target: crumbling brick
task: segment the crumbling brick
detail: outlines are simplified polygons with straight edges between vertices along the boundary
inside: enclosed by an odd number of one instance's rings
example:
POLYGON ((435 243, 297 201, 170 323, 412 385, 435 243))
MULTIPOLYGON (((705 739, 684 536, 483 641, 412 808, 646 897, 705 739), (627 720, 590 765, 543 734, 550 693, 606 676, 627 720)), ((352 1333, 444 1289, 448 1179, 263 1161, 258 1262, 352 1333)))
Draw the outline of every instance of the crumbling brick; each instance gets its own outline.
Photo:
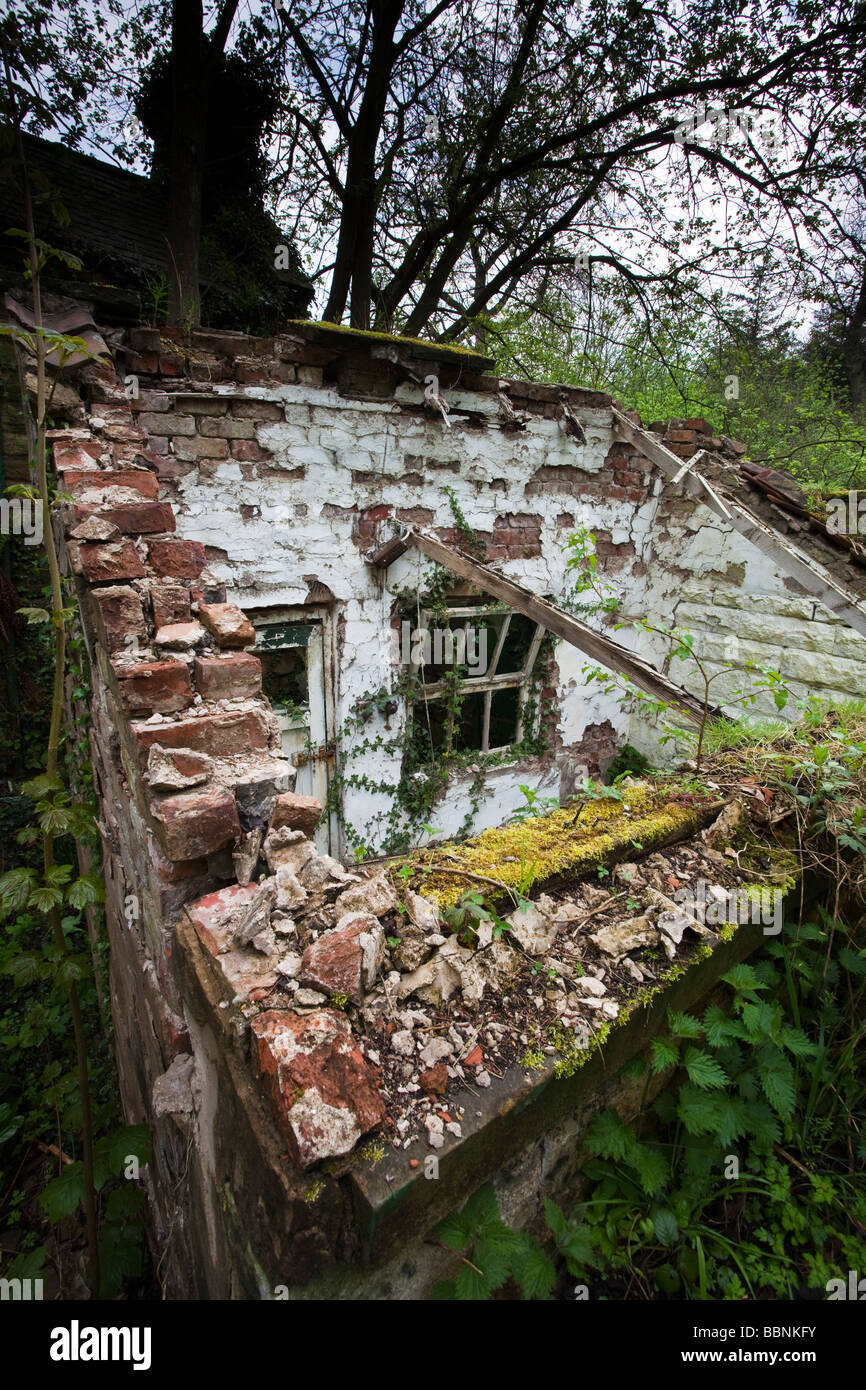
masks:
POLYGON ((206 700, 214 700, 253 697, 261 693, 262 669, 260 660, 246 652, 218 657, 195 657, 195 680, 198 691, 206 700))
POLYGON ((202 622, 222 648, 242 648, 255 642, 255 631, 252 624, 240 608, 236 605, 228 603, 218 603, 214 604, 200 603, 199 614, 202 622))
POLYGON ((151 565, 158 576, 176 578, 197 578, 207 564, 204 546, 198 542, 178 539, 151 541, 148 548, 151 565))
POLYGON ((138 416, 142 428, 152 435, 193 436, 196 432, 196 422, 194 416, 171 413, 144 412, 138 416))
POLYGON ((190 591, 182 582, 175 580, 168 579, 160 581, 151 581, 150 592, 155 627, 158 629, 170 624, 190 621, 190 591))
POLYGON ((121 580, 144 577, 145 571, 135 546, 131 541, 125 540, 119 543, 96 544, 92 543, 80 545, 79 556, 84 574, 91 583, 114 582, 121 580))
POLYGON ((218 418, 204 418, 201 422, 199 427, 201 435, 208 437, 228 439, 233 440, 254 438, 254 426, 252 421, 227 416, 218 418))
POLYGON ((174 661, 158 661, 140 664, 128 670, 121 670, 117 672, 125 708, 133 715, 146 715, 181 711, 193 702, 193 693, 188 668, 184 662, 174 661))
POLYGON ((207 438, 197 435, 189 438, 181 437, 175 437, 173 441, 173 447, 176 457, 183 461, 197 461, 202 459, 223 460, 228 457, 228 446, 226 440, 222 439, 207 438))
POLYGON ((74 495, 76 490, 83 487, 96 488, 121 487, 136 491, 149 500, 156 500, 158 496, 158 482, 153 473, 143 469, 115 470, 73 469, 64 469, 63 474, 64 489, 74 495))
POLYGON ((276 803, 271 823, 271 829, 278 829, 285 826, 301 831, 304 835, 311 836, 321 816, 322 806, 318 799, 314 797, 288 792, 277 797, 276 803))
POLYGON ((265 712, 257 708, 237 712, 207 715, 159 725, 135 724, 132 732, 143 756, 154 742, 169 747, 188 747, 218 758, 233 756, 240 751, 251 752, 268 747, 268 724, 265 712))
POLYGON ((133 588, 123 586, 93 590, 91 596, 99 616, 109 650, 114 651, 128 646, 126 639, 145 639, 147 631, 140 597, 133 588))
POLYGON ((167 857, 173 862, 193 860, 212 853, 240 835, 241 831, 234 796, 225 787, 210 790, 186 792, 166 797, 152 806, 152 814, 160 825, 160 838, 167 857))
POLYGON ((74 511, 76 521, 82 521, 95 513, 106 518, 115 524, 122 533, 129 534, 148 534, 175 531, 175 519, 173 509, 169 503, 149 501, 143 501, 139 504, 125 503, 97 508, 91 505, 76 504, 74 511))

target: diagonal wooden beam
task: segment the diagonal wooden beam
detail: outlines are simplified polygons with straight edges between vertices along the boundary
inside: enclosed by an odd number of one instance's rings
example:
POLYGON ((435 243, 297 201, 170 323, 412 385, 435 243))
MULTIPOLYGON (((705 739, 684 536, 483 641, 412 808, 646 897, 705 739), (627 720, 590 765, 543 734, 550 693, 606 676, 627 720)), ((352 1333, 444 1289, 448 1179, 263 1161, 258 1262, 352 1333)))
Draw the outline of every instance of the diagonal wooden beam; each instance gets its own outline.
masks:
POLYGON ((612 408, 614 436, 635 448, 655 464, 679 488, 707 507, 770 558, 777 567, 794 578, 810 595, 861 635, 866 636, 866 611, 855 593, 847 589, 802 551, 747 508, 726 494, 721 498, 697 469, 684 470, 683 462, 651 433, 635 425, 617 410, 612 408))
MULTIPOLYGON (((394 538, 367 557, 369 562, 384 570, 411 546, 462 578, 467 580, 579 649, 608 669, 626 677, 638 687, 655 698, 675 705, 698 724, 704 718, 704 706, 701 700, 673 682, 634 653, 591 628, 563 610, 460 551, 413 527, 403 535, 394 538)), ((707 711, 713 717, 725 717, 723 711, 711 704, 707 711)))

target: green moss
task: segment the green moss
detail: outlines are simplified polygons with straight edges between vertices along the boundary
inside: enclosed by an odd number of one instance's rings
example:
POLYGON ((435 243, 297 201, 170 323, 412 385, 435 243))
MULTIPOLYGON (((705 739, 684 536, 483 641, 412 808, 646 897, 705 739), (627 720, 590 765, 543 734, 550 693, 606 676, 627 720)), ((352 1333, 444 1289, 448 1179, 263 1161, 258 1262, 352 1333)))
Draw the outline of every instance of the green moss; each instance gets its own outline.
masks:
POLYGON ((673 834, 694 832, 701 823, 700 808, 680 806, 666 801, 662 790, 644 782, 628 789, 626 803, 606 799, 586 804, 577 819, 574 808, 561 808, 518 824, 493 828, 461 844, 442 847, 446 857, 440 861, 449 869, 448 877, 436 874, 437 851, 418 852, 406 861, 426 869, 424 893, 442 908, 455 904, 473 883, 452 872, 459 865, 472 874, 496 879, 507 888, 525 894, 534 886, 561 874, 573 878, 595 872, 599 866, 615 860, 637 840, 647 850, 673 834))
POLYGON ((309 1204, 313 1204, 318 1200, 326 1185, 323 1179, 316 1179, 311 1184, 304 1194, 304 1201, 309 1204))
POLYGON ((525 1068, 535 1070, 539 1070, 543 1068, 545 1063, 545 1055, 540 1048, 528 1048, 521 1059, 521 1065, 525 1068))
POLYGON ((374 1141, 370 1141, 359 1151, 360 1157, 364 1159, 374 1167, 386 1157, 386 1151, 384 1147, 374 1141))
POLYGON ((491 360, 476 350, 449 343, 445 344, 430 340, 370 330, 361 330, 348 325, 322 321, 300 320, 288 320, 285 328, 316 329, 343 334, 348 338, 354 338, 361 342, 367 341, 389 343, 396 346, 415 345, 437 353, 441 352, 443 360, 452 355, 482 363, 491 360))

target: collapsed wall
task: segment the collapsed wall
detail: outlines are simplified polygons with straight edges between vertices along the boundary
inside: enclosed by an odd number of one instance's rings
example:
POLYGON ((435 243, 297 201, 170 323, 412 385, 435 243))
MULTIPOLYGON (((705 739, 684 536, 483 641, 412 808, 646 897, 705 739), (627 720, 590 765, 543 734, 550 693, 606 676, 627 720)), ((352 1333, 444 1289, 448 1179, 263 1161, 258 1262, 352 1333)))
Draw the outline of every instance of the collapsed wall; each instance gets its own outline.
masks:
MULTIPOLYGON (((569 1194, 579 1165, 579 1139, 600 1104, 636 1109, 639 1097, 615 1073, 662 1023, 665 1006, 688 1007, 761 938, 760 927, 703 940, 691 921, 665 929, 613 918, 593 958, 592 989, 577 986, 584 917, 599 910, 585 886, 543 902, 520 959, 546 960, 558 939, 562 984, 541 995, 521 963, 488 941, 479 956, 440 932, 435 906, 421 896, 404 931, 381 875, 352 871, 310 842, 320 806, 292 790, 304 758, 287 758, 282 728, 261 690, 262 654, 254 622, 259 609, 290 625, 307 606, 327 619, 333 735, 383 675, 382 650, 400 585, 416 582, 409 557, 383 579, 363 558, 386 537, 389 521, 422 523, 448 542, 460 543, 464 516, 494 560, 538 592, 560 598, 568 584, 561 542, 575 524, 593 527, 602 563, 635 601, 653 591, 646 564, 661 493, 649 464, 613 439, 604 396, 486 379, 470 356, 409 344, 378 358, 373 345, 300 330, 274 343, 254 344, 238 335, 195 335, 191 355, 147 330, 132 334, 119 373, 112 363, 83 371, 87 424, 53 432, 55 463, 73 503, 62 509, 67 559, 79 589, 93 682, 91 746, 105 856, 112 992, 121 1091, 128 1120, 152 1126, 155 1159, 146 1177, 160 1276, 170 1297, 271 1297, 282 1286, 294 1296, 410 1296, 425 1291, 448 1257, 423 1243, 436 1221, 491 1177, 514 1220, 537 1213, 539 1190, 569 1194), (624 1025, 568 1076, 557 1073, 553 1046, 528 1070, 519 1053, 536 1013, 590 1046, 592 1012, 624 1025), (417 1069, 423 1062, 444 1086, 473 1081, 491 1056, 500 1068, 471 1110, 445 1119, 417 1069), (486 1021, 480 1048, 477 1005, 509 987, 523 1028, 515 1043, 486 1021), (662 972, 630 953, 661 950, 689 967, 656 998, 662 972), (625 1011, 606 993, 619 973, 653 989, 625 1011), (401 1164, 382 1163, 377 1147, 359 1161, 359 1141, 382 1132, 401 1164), (423 373, 433 361, 450 420, 424 397, 423 373), (441 1163, 434 1183, 418 1165, 431 1148, 441 1163), (443 1016, 452 1032, 446 1051, 431 1046, 443 1016)), ((553 712, 554 742, 546 754, 499 772, 499 788, 478 819, 494 825, 518 803, 520 781, 566 796, 584 770, 597 772, 628 733, 628 718, 616 703, 584 692, 578 652, 558 649, 543 696, 553 712)), ((672 873, 709 874, 701 848, 648 868, 644 890, 658 894, 672 873)), ((376 814, 375 796, 342 808, 361 822, 376 814)), ((459 791, 445 802, 445 831, 462 815, 459 791)), ((634 842, 635 824, 624 820, 618 846, 634 842)), ((399 707, 373 720, 403 719, 399 707)))

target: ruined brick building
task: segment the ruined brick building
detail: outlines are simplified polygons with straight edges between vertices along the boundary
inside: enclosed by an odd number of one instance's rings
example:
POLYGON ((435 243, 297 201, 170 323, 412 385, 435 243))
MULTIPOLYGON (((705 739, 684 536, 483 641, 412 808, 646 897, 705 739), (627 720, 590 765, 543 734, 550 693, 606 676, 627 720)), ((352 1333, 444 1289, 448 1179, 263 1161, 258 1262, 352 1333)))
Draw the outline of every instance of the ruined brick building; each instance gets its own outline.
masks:
MULTIPOLYGON (((455 576, 440 596, 456 631, 484 617, 491 637, 487 663, 465 680, 457 762, 434 807, 438 834, 500 826, 526 799, 522 786, 562 801, 627 743, 658 755, 653 725, 604 684, 586 682, 585 662, 600 659, 656 694, 690 685, 683 666, 664 672, 669 644, 635 628, 614 634, 601 613, 586 628, 569 615, 568 537, 583 526, 595 535, 600 572, 620 597, 619 619, 688 627, 711 670, 726 670, 715 699, 751 680, 749 662, 776 667, 797 694, 862 696, 866 671, 866 574, 856 548, 826 534, 785 479, 748 465, 741 446, 714 437, 703 420, 679 420, 649 431, 601 392, 498 379, 485 358, 459 349, 296 321, 271 340, 199 331, 186 340, 79 312, 100 358, 75 367, 60 400, 66 423, 52 432, 54 463, 71 502, 58 512, 65 565, 78 590, 92 675, 91 748, 103 839, 113 1003, 121 1089, 128 1120, 151 1125, 155 1158, 146 1177, 150 1222, 167 1294, 174 1297, 348 1297, 409 1296, 428 1287, 438 1265, 421 1243, 436 1221, 483 1181, 508 1169, 516 1212, 572 1174, 580 1105, 609 1092, 607 1073, 558 1082, 556 1089, 506 1070, 472 1114, 428 1130, 442 1165, 440 1182, 424 1182, 410 1127, 395 1146, 416 1169, 357 1161, 358 1141, 388 1122, 376 1075, 386 1059, 327 1000, 349 1001, 375 1021, 401 1001, 400 1048, 426 1015, 405 1006, 413 988, 432 1009, 459 989, 467 1002, 508 978, 507 948, 489 943, 487 979, 410 893, 411 929, 397 946, 380 925, 397 907, 384 877, 353 873, 353 851, 372 857, 407 819, 397 796, 412 700, 400 690, 402 621, 422 625, 431 554, 455 576), (340 930, 342 989, 312 960, 340 930)), ((474 1046, 468 1034, 442 1048, 417 1041, 424 1063, 463 1077, 474 1046)), ((740 946, 714 942, 716 955, 686 977, 681 1003, 700 997, 740 946)), ((445 681, 435 669, 420 692, 434 730, 445 681)), ((607 1054, 610 1075, 636 1044, 623 1028, 607 1054)))

